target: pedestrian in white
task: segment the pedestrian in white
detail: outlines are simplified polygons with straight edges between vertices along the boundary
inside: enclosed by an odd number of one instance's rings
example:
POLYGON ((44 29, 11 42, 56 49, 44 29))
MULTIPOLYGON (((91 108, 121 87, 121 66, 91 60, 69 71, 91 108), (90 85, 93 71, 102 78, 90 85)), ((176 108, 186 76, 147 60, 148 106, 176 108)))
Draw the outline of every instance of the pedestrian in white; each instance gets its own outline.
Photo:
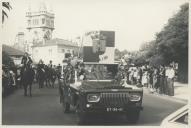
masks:
POLYGON ((167 91, 169 96, 174 96, 174 82, 175 72, 172 66, 171 65, 166 69, 167 83, 167 91))
POLYGON ((142 85, 148 87, 148 71, 144 71, 142 78, 142 85))

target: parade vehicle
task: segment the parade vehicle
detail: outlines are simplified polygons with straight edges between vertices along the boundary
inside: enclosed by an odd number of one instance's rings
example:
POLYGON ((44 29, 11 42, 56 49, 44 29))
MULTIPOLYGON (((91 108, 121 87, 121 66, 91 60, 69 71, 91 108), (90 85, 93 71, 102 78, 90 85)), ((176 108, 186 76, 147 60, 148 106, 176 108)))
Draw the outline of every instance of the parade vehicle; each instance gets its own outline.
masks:
MULTIPOLYGON (((118 64, 114 63, 113 59, 114 57, 109 55, 114 55, 114 53, 112 54, 110 49, 110 54, 107 54, 107 48, 105 48, 105 52, 101 54, 101 55, 105 60, 101 59, 99 54, 94 55, 93 47, 84 47, 83 54, 84 54, 83 63, 78 66, 79 67, 70 68, 70 71, 66 72, 64 78, 59 80, 59 84, 60 100, 63 106, 64 112, 68 113, 73 107, 78 115, 79 123, 86 121, 88 115, 93 114, 98 114, 100 115, 104 113, 121 114, 125 114, 128 122, 132 123, 136 123, 139 118, 140 112, 142 109, 143 89, 135 85, 128 85, 124 79, 118 79, 119 75, 118 70, 118 64), (95 60, 97 55, 99 59, 95 60)), ((102 48, 96 48, 99 49, 104 49, 102 48)), ((98 47, 100 46, 95 46, 98 47)))

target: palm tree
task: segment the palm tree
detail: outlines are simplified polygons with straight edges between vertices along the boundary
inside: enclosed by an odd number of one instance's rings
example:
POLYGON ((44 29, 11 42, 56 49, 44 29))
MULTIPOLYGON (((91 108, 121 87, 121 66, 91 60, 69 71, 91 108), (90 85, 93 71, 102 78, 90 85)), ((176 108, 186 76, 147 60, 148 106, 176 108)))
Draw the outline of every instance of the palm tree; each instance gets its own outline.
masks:
POLYGON ((5 17, 5 15, 8 19, 8 15, 6 11, 7 10, 9 10, 9 12, 12 8, 10 4, 8 3, 10 2, 2 2, 2 23, 4 23, 5 17))

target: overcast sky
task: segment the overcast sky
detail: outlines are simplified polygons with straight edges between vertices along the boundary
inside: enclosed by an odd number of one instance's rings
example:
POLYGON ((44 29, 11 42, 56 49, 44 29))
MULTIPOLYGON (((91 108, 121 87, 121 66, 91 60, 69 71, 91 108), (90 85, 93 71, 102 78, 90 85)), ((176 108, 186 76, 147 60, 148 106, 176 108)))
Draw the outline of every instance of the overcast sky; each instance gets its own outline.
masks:
MULTIPOLYGON (((116 47, 122 50, 126 49, 129 51, 138 50, 142 43, 153 40, 155 37, 155 33, 160 31, 167 22, 169 18, 173 16, 180 8, 180 6, 189 0, 44 0, 49 10, 52 8, 55 14, 55 29, 53 33, 53 37, 61 38, 66 39, 71 39, 81 35, 85 32, 91 30, 110 30, 115 31, 115 39, 116 47)), ((26 31, 26 21, 25 14, 30 2, 32 10, 38 9, 39 3, 43 0, 12 0, 11 3, 13 9, 9 13, 9 20, 6 19, 3 27, 3 31, 2 42, 7 44, 12 45, 15 39, 15 35, 16 35, 18 31, 26 31)))

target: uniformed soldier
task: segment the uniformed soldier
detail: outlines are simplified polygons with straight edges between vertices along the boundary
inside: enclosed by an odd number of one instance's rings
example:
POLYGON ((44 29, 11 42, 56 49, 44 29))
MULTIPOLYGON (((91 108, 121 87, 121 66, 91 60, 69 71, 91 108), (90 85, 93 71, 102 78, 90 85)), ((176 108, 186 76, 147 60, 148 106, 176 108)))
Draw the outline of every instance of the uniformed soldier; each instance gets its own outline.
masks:
POLYGON ((86 79, 85 70, 85 66, 83 62, 82 62, 79 64, 79 68, 78 75, 80 79, 81 80, 85 80, 86 79), (83 78, 82 79, 82 77, 83 77, 83 78))
POLYGON ((65 80, 67 81, 66 85, 67 84, 74 82, 74 68, 71 64, 71 60, 69 58, 65 71, 65 80))
POLYGON ((49 68, 53 68, 52 60, 50 60, 48 66, 49 68))
MULTIPOLYGON (((28 53, 26 52, 25 51, 23 58, 22 56, 21 65, 22 65, 21 68, 21 79, 22 79, 23 75, 24 69, 30 68, 32 63, 33 63, 33 62, 28 53)), ((21 80, 21 81, 22 81, 22 80, 21 80)))
POLYGON ((24 55, 22 58, 21 63, 23 66, 21 66, 25 68, 26 67, 30 67, 30 66, 33 62, 28 53, 26 51, 24 55))

